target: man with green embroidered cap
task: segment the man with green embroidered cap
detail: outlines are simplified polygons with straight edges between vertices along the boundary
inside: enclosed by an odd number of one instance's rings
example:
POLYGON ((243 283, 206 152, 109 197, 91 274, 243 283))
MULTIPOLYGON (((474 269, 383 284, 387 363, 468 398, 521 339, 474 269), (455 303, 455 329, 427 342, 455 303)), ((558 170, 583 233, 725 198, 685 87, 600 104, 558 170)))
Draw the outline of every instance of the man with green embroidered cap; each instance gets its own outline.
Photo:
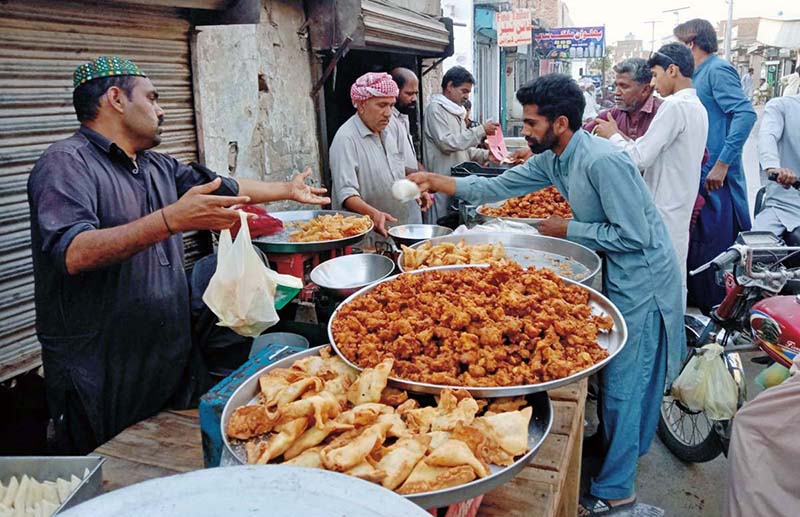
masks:
POLYGON ((158 412, 186 390, 185 374, 192 349, 189 292, 183 265, 182 231, 228 228, 240 218, 229 206, 286 199, 315 204, 330 203, 323 190, 305 185, 309 170, 284 183, 266 183, 252 180, 224 178, 197 164, 185 165, 167 155, 149 150, 159 144, 165 113, 159 105, 157 88, 135 63, 119 57, 102 57, 77 67, 74 76, 73 104, 81 126, 75 134, 50 146, 38 160, 28 180, 38 337, 41 343, 48 403, 55 427, 59 452, 85 454, 134 423, 158 412))

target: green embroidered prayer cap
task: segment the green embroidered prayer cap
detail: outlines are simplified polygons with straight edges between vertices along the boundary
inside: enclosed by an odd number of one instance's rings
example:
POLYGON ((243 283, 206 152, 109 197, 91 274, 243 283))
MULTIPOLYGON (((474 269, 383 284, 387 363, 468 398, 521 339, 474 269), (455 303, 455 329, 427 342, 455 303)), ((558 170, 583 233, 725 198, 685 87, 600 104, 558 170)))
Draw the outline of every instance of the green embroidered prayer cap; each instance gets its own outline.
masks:
POLYGON ((136 76, 147 77, 145 73, 134 63, 130 60, 114 56, 101 56, 96 59, 80 65, 75 70, 73 80, 73 87, 76 88, 85 83, 94 79, 113 76, 136 76))

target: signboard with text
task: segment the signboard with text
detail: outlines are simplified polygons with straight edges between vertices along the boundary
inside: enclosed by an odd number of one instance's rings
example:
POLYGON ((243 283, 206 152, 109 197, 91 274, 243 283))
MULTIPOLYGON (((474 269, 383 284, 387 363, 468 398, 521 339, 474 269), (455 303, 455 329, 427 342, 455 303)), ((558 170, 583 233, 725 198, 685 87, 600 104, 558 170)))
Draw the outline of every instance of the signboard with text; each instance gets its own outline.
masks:
POLYGON ((554 28, 546 32, 534 35, 538 54, 545 59, 574 59, 597 58, 603 57, 605 53, 605 27, 572 27, 554 28))
POLYGON ((532 33, 531 14, 529 9, 515 9, 517 10, 498 12, 497 16, 498 46, 505 47, 528 45, 532 43, 532 33))

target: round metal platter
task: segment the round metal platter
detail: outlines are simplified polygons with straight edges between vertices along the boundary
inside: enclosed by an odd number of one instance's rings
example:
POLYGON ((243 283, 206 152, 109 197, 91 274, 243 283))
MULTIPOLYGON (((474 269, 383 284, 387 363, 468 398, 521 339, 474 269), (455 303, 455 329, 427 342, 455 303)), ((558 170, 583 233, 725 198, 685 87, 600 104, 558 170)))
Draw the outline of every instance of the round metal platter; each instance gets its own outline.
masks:
MULTIPOLYGON (((472 498, 488 492, 512 479, 528 464, 538 450, 552 426, 553 412, 551 403, 546 392, 527 395, 528 404, 533 408, 532 416, 529 426, 528 444, 529 450, 511 465, 506 467, 490 464, 490 475, 472 482, 442 490, 401 496, 426 509, 442 507, 472 498)), ((224 443, 228 453, 243 464, 247 462, 243 444, 234 444, 229 441, 226 432, 227 424, 233 411, 241 406, 257 403, 259 390, 259 377, 276 368, 289 368, 297 359, 319 354, 321 347, 316 347, 287 357, 263 368, 254 374, 238 387, 224 407, 221 419, 221 431, 224 443)))
POLYGON ((320 469, 274 465, 259 465, 212 468, 150 480, 113 491, 88 501, 60 514, 72 517, 93 517, 101 515, 108 517, 161 517, 184 516, 200 517, 268 515, 278 517, 326 517, 330 516, 371 517, 385 514, 390 507, 398 516, 423 517, 429 514, 401 496, 376 484, 350 476, 320 469))
MULTIPOLYGON (((549 269, 565 278, 589 285, 600 270, 602 263, 598 255, 587 247, 562 239, 543 236, 508 233, 491 233, 487 232, 434 238, 411 246, 414 250, 427 242, 433 246, 444 243, 457 243, 463 240, 466 245, 502 243, 509 258, 524 267, 532 266, 549 269)), ((406 272, 403 265, 404 253, 401 252, 397 260, 398 266, 402 272, 406 272)))
POLYGON ((289 235, 298 229, 297 224, 310 221, 322 215, 333 215, 340 214, 346 217, 352 216, 363 217, 359 214, 340 210, 305 210, 299 211, 270 212, 269 215, 278 219, 284 223, 284 227, 281 232, 272 235, 259 237, 252 240, 253 244, 266 253, 291 253, 314 252, 340 248, 357 243, 367 235, 372 230, 374 225, 370 222, 370 229, 355 236, 342 239, 310 242, 289 242, 289 235))
MULTIPOLYGON (((590 292, 589 304, 593 313, 611 316, 614 327, 607 333, 600 333, 597 338, 598 344, 609 352, 608 357, 586 369, 563 378, 536 384, 496 387, 451 386, 418 382, 390 377, 389 382, 392 386, 413 392, 435 394, 446 388, 466 389, 474 398, 490 398, 525 395, 549 390, 573 383, 595 373, 604 367, 625 345, 628 335, 626 323, 618 308, 604 296, 595 290, 567 278, 561 278, 564 282, 582 287, 590 292)), ((364 295, 383 283, 395 280, 401 275, 394 275, 360 290, 343 301, 332 314, 328 324, 328 334, 331 345, 336 352, 345 362, 359 371, 363 369, 352 362, 340 351, 333 336, 332 325, 342 308, 357 298, 364 295)), ((444 266, 413 271, 405 274, 422 274, 426 272, 444 270, 455 270, 471 267, 484 268, 488 265, 459 265, 457 266, 444 266)))
POLYGON ((481 205, 476 209, 476 213, 485 219, 498 219, 507 221, 524 223, 535 227, 547 218, 529 218, 507 217, 488 215, 485 210, 488 208, 498 208, 504 204, 506 200, 481 205))

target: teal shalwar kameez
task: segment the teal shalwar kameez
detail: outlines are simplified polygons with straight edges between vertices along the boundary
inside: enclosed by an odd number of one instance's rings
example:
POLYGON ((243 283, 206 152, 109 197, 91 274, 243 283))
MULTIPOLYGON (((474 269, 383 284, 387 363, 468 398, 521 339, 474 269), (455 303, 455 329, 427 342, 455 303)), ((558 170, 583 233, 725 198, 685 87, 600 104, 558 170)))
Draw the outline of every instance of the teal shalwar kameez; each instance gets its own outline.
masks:
POLYGON ((560 157, 551 151, 540 154, 494 178, 472 177, 456 179, 456 196, 476 205, 522 195, 554 185, 570 203, 575 218, 568 223, 567 239, 607 254, 603 290, 624 315, 629 334, 626 346, 601 372, 603 425, 609 448, 601 472, 592 484, 591 494, 606 499, 628 498, 633 492, 638 457, 646 453, 654 436, 666 379, 673 379, 679 370, 685 346, 682 309, 682 283, 676 257, 667 232, 642 177, 627 154, 617 151, 610 142, 580 130, 572 138, 560 157))

